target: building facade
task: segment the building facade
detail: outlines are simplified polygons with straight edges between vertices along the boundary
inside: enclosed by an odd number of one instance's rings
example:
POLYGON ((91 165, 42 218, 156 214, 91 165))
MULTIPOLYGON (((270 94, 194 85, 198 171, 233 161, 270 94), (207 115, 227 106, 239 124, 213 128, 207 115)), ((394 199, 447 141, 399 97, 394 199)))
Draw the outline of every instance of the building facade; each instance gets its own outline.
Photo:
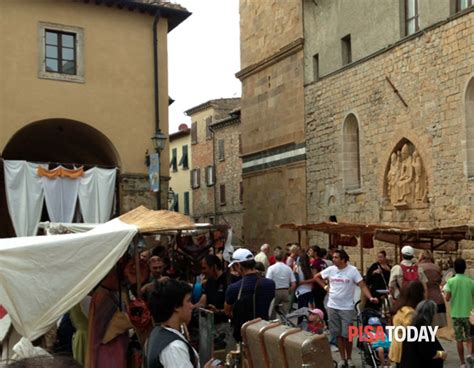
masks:
POLYGON ((231 111, 229 116, 215 122, 211 126, 211 130, 213 134, 214 156, 214 164, 216 168, 216 185, 215 185, 217 197, 215 218, 217 223, 222 224, 227 224, 233 228, 233 237, 232 244, 239 246, 245 245, 245 240, 243 237, 243 193, 242 170, 241 147, 240 114, 240 109, 231 111))
MULTIPOLYGON (((2 159, 109 167, 116 167, 119 171, 117 203, 119 212, 124 212, 142 204, 154 208, 156 201, 155 196, 149 192, 145 152, 154 150, 150 139, 158 127, 167 135, 168 129, 167 34, 191 14, 179 6, 135 1, 84 2, 78 1, 31 0, 19 1, 0 0, 0 48, 9 52, 2 52, 0 58, 0 150, 2 159), (154 33, 156 37, 157 89, 154 88, 154 33)), ((162 152, 161 168, 162 203, 166 201, 169 157, 167 148, 162 152)), ((5 202, 3 171, 0 177, 1 218, 8 219, 5 202)), ((13 236, 10 220, 4 220, 0 226, 2 236, 13 236)))
POLYGON ((191 176, 191 183, 193 202, 193 215, 196 222, 216 223, 216 214, 219 205, 217 201, 216 176, 216 166, 214 160, 214 151, 213 134, 211 128, 212 123, 222 119, 238 106, 240 102, 240 98, 231 98, 227 99, 221 99, 211 100, 189 109, 185 113, 190 117, 192 122, 191 129, 191 149, 192 153, 191 176))
POLYGON ((191 138, 190 128, 185 124, 181 124, 178 131, 169 135, 170 149, 170 178, 168 196, 168 209, 173 211, 180 212, 186 215, 193 216, 191 180, 191 165, 192 161, 191 138))
MULTIPOLYGON (((470 223, 474 218, 472 210, 474 163, 474 8, 465 2, 400 1, 406 8, 396 6, 397 1, 358 1, 356 10, 350 1, 305 1, 305 75, 307 83, 305 87, 307 164, 308 217, 310 222, 326 221, 330 215, 336 215, 339 221, 363 223, 380 223, 400 226, 429 228, 470 223), (346 58, 349 49, 353 57, 346 58)), ((471 242, 462 242, 462 255, 473 261, 474 249, 471 242)), ((389 253, 394 251, 385 243, 380 243, 389 253)), ((324 245, 327 237, 318 237, 324 245)))
POLYGON ((240 9, 241 69, 236 75, 242 82, 241 122, 244 200, 243 230, 247 247, 257 251, 262 243, 268 243, 274 246, 295 240, 293 234, 285 230, 276 229, 276 225, 284 223, 303 223, 307 222, 306 209, 306 154, 304 116, 304 97, 303 2, 296 0, 280 1, 276 0, 264 1, 240 0, 240 9))

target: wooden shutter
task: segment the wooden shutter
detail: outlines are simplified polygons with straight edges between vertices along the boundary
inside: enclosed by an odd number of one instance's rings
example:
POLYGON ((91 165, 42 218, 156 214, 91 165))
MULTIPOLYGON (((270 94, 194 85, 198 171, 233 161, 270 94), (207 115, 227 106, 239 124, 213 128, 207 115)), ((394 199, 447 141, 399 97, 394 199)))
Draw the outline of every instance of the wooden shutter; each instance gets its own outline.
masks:
POLYGON ((226 203, 226 197, 225 184, 221 184, 220 187, 220 205, 225 205, 226 203))
POLYGON ((222 161, 225 159, 225 155, 224 151, 225 149, 224 142, 225 142, 224 139, 222 139, 218 141, 218 158, 221 162, 222 161))
POLYGON ((198 143, 197 134, 197 123, 195 122, 193 122, 191 126, 191 142, 192 144, 196 144, 198 143))
POLYGON ((206 118, 206 139, 210 139, 212 138, 212 134, 210 128, 210 126, 212 122, 212 116, 206 118))

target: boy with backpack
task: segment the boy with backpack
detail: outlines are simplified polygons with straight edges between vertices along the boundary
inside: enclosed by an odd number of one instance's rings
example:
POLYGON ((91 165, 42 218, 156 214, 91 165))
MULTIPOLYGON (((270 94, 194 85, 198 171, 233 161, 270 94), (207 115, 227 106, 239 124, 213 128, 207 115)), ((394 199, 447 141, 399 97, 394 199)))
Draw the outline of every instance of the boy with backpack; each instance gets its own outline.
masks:
POLYGON ((402 255, 402 260, 399 265, 393 266, 390 273, 389 286, 390 293, 394 299, 398 299, 400 295, 400 291, 410 282, 414 281, 418 281, 422 282, 425 288, 428 280, 422 268, 418 267, 414 259, 414 248, 408 245, 404 245, 401 251, 402 255))

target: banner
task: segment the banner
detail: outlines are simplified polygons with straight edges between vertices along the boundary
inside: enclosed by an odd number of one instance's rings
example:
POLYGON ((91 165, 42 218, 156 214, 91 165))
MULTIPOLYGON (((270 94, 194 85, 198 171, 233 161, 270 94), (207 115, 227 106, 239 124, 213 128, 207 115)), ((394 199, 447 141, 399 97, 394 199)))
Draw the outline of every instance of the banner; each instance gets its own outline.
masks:
POLYGON ((149 155, 150 163, 148 170, 148 173, 150 185, 150 191, 154 192, 158 192, 160 189, 160 169, 159 154, 157 153, 153 153, 149 155))

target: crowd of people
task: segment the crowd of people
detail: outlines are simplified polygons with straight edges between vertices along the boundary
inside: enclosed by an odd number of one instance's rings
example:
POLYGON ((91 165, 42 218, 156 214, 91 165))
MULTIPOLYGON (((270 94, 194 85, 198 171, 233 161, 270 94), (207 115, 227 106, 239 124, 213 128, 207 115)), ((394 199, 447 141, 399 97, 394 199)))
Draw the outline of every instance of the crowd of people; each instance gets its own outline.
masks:
MULTIPOLYGON (((195 280, 181 280, 176 276, 164 247, 142 252, 140 264, 147 269, 140 272, 143 278, 139 284, 133 259, 113 269, 94 291, 87 305, 76 306, 69 314, 69 323, 75 327, 75 333, 70 343, 77 365, 95 368, 139 366, 153 367, 223 367, 222 361, 200 362, 196 347, 185 326, 192 325, 193 311, 203 307, 214 314, 214 345, 216 350, 232 351, 242 341, 241 328, 244 323, 258 317, 267 320, 284 317, 295 309, 307 311, 305 316, 300 314, 297 323, 311 333, 328 335, 334 354, 339 353, 338 368, 354 367, 352 342, 348 336, 349 327, 355 324, 358 318, 355 303, 356 289, 360 287, 363 309, 378 311, 366 322, 372 326, 438 326, 447 326, 446 301, 450 303, 450 310, 461 368, 474 368, 474 354, 472 341, 474 329, 469 320, 473 307, 474 281, 465 274, 466 262, 460 258, 453 261, 454 275, 445 280, 430 251, 421 251, 417 258, 411 245, 404 246, 401 251, 402 261, 392 267, 384 250, 379 251, 376 260, 367 270, 365 276, 351 263, 349 255, 342 249, 325 249, 315 245, 305 249, 296 243, 274 248, 265 243, 256 255, 244 247, 234 251, 230 260, 225 261, 220 251, 203 256, 195 280), (143 359, 135 365, 130 365, 129 351, 134 344, 127 331, 133 326, 136 332, 135 338, 144 349, 140 353, 143 359), (128 283, 131 294, 124 297, 120 284, 128 283), (129 300, 133 294, 140 295, 144 302, 129 300), (128 310, 128 324, 119 314, 128 310), (134 314, 132 305, 140 312, 134 314), (137 284, 143 285, 138 293, 137 284)), ((427 342, 390 341, 386 339, 371 343, 380 367, 392 365, 403 368, 419 367, 424 364, 441 368, 448 355, 438 340, 427 342)))

